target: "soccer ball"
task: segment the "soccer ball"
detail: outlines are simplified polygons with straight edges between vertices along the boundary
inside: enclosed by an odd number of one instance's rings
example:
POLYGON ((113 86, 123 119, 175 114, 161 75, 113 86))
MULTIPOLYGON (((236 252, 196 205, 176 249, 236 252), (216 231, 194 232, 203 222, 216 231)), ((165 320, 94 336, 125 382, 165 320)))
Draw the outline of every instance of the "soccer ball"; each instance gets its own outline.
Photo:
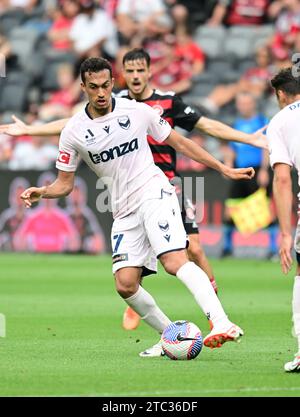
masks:
POLYGON ((182 321, 171 322, 163 332, 161 337, 162 347, 164 352, 170 359, 177 360, 190 360, 196 358, 201 351, 202 350, 203 342, 202 334, 199 328, 194 324, 190 322, 181 320, 182 321))

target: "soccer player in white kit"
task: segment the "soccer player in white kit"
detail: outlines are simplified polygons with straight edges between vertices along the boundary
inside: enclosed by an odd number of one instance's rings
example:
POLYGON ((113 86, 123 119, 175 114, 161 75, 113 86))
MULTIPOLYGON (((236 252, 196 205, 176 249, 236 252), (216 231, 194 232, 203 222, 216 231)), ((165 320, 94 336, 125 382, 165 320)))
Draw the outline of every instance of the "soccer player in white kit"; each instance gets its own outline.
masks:
MULTIPOLYGON (((299 129, 300 117, 300 77, 295 77, 292 68, 287 68, 280 71, 271 81, 271 85, 275 89, 279 105, 281 109, 273 118, 270 123, 267 130, 267 137, 269 146, 270 158, 270 163, 274 171, 273 190, 281 233, 280 256, 282 270, 286 275, 291 268, 293 260, 291 255, 292 243, 292 229, 291 225, 292 203, 293 196, 292 191, 291 168, 294 167, 298 170, 298 183, 300 186, 300 133, 299 129)), ((298 350, 294 359, 283 366, 286 372, 300 372, 300 220, 299 218, 294 241, 294 248, 296 252, 297 264, 296 275, 294 279, 292 306, 294 329, 295 334, 298 341, 298 350)), ((297 197, 300 198, 300 192, 297 197)))
MULTIPOLYGON (((179 204, 173 188, 163 173, 154 163, 151 151, 147 141, 147 133, 160 142, 164 141, 185 155, 212 168, 233 179, 248 179, 254 176, 254 168, 233 169, 224 165, 196 144, 180 135, 148 105, 131 100, 111 97, 113 85, 112 71, 109 62, 101 58, 89 58, 83 62, 81 67, 82 89, 87 95, 89 101, 86 108, 71 118, 61 133, 57 164, 58 172, 57 179, 50 185, 43 187, 31 187, 24 191, 21 197, 28 208, 41 198, 58 198, 69 194, 72 190, 79 155, 91 169, 110 187, 112 199, 112 208, 114 220, 111 237, 113 252, 113 270, 116 288, 119 294, 141 317, 145 322, 161 334, 171 321, 157 305, 154 299, 140 284, 141 274, 155 272, 158 258, 167 272, 178 277, 187 287, 206 316, 210 318, 213 324, 213 329, 204 339, 204 345, 211 348, 220 347, 227 341, 238 341, 244 332, 229 320, 204 271, 188 260, 185 249, 187 244, 186 236, 181 217, 179 204)), ((159 343, 139 355, 143 356, 162 356, 161 344, 159 343)))

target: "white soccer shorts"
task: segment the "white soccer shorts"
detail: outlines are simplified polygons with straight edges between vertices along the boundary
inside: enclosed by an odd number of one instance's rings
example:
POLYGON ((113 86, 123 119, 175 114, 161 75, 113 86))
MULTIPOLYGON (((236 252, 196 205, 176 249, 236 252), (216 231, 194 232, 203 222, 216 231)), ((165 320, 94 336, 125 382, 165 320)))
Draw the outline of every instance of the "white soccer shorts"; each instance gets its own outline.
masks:
POLYGON ((168 252, 185 249, 187 246, 187 235, 183 225, 178 200, 175 192, 169 193, 162 191, 162 197, 159 199, 151 199, 144 201, 136 211, 125 217, 114 221, 112 228, 111 239, 113 252, 112 256, 113 260, 113 273, 122 268, 127 267, 140 267, 144 268, 143 275, 157 272, 157 258, 161 255, 168 252))

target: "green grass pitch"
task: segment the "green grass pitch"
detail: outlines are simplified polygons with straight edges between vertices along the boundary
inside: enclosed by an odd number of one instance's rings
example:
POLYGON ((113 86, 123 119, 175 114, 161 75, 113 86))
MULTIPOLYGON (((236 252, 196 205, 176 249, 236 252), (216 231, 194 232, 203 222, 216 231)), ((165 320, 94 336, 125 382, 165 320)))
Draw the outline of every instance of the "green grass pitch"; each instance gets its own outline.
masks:
MULTIPOLYGON (((300 396, 300 374, 285 374, 282 365, 292 358, 296 350, 296 342, 291 333, 291 302, 293 279, 292 273, 287 277, 282 275, 278 264, 262 261, 230 259, 212 262, 220 290, 220 298, 230 318, 244 329, 245 335, 240 344, 227 343, 220 349, 211 350, 204 347, 197 359, 190 361, 173 361, 167 358, 139 358, 138 353, 158 341, 156 333, 143 323, 136 331, 127 332, 121 328, 121 319, 125 304, 115 292, 111 270, 110 257, 0 254, 0 312, 6 316, 7 336, 0 339, 0 396, 158 396, 186 397, 215 396, 300 396)), ((208 334, 208 323, 189 292, 176 278, 168 276, 161 270, 156 277, 146 279, 144 284, 171 319, 186 319, 194 322, 201 328, 204 335, 208 334)))

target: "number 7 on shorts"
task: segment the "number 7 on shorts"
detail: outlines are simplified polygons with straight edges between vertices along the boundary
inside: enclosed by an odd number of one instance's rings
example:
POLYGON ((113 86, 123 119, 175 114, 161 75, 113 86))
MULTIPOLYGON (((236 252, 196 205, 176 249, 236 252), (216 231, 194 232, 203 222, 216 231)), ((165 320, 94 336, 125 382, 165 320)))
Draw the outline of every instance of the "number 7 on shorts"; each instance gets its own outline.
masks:
POLYGON ((117 241, 115 242, 115 246, 113 250, 113 254, 117 253, 119 247, 122 240, 124 236, 124 234, 118 234, 113 236, 113 240, 117 241))

